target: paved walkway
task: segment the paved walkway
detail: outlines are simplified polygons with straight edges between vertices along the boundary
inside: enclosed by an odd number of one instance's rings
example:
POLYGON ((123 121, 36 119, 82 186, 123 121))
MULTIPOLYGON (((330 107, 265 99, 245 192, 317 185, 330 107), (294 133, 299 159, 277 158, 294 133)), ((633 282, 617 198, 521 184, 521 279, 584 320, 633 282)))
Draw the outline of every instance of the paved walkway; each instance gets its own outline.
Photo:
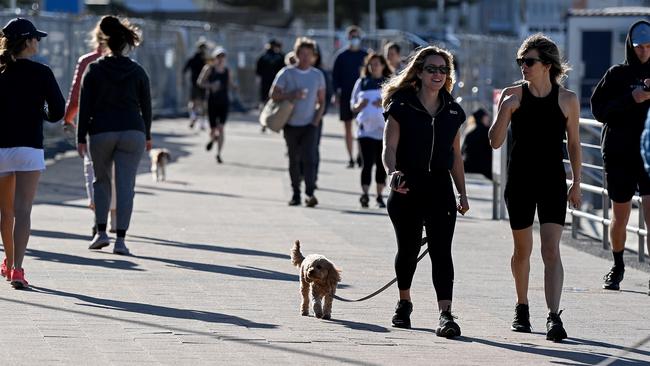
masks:
MULTIPOLYGON (((276 134, 260 134, 257 124, 233 121, 227 124, 227 145, 223 155, 225 164, 217 166, 213 154, 204 151, 205 135, 189 131, 185 120, 155 121, 154 128, 156 143, 173 151, 166 183, 154 183, 147 172, 148 160, 143 158, 129 242, 133 257, 87 251, 91 221, 82 184, 82 161, 71 153, 62 156, 45 172, 33 212, 33 234, 25 264, 32 291, 16 291, 7 286, 0 290, 0 358, 5 365, 302 365, 306 364, 431 365, 574 365, 597 364, 650 334, 648 273, 629 268, 621 292, 605 292, 599 288, 609 262, 564 245, 565 285, 562 304, 564 321, 571 339, 557 345, 544 338, 545 309, 542 285, 542 262, 537 249, 533 256, 530 294, 534 334, 518 334, 508 330, 514 307, 514 289, 509 268, 511 245, 508 223, 491 221, 490 185, 478 178, 469 178, 470 213, 458 220, 454 249, 456 272, 454 309, 464 336, 454 341, 435 337, 436 314, 428 260, 422 261, 413 283, 413 331, 390 328, 390 320, 396 300, 396 287, 364 303, 334 303, 332 321, 299 316, 298 276, 287 255, 294 239, 302 240, 304 253, 319 252, 334 260, 344 272, 338 295, 357 298, 375 290, 393 277, 394 235, 385 210, 358 208, 359 169, 347 170, 340 124, 328 115, 323 141, 318 208, 287 207, 290 191, 283 138, 276 134)), ((646 344, 616 361, 617 366, 650 364, 650 345, 646 344)))

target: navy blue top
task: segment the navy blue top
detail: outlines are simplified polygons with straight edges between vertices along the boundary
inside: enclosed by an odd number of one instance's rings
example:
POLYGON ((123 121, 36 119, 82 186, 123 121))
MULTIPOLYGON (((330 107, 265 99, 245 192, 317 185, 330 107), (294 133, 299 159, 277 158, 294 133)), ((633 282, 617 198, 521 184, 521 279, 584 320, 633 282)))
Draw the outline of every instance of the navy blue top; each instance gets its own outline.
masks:
POLYGON ((360 76, 360 72, 367 54, 366 50, 354 50, 346 49, 337 55, 333 66, 332 75, 332 79, 333 89, 336 91, 341 90, 341 95, 345 97, 342 99, 347 99, 351 96, 352 90, 356 81, 360 76))

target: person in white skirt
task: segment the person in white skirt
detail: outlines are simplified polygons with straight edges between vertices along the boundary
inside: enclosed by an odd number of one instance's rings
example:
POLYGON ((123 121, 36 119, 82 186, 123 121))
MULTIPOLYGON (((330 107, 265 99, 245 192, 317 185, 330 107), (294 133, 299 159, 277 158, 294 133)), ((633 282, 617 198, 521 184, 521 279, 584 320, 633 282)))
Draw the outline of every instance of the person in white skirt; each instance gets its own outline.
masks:
POLYGON ((60 121, 64 114, 65 100, 52 72, 48 66, 32 61, 28 59, 38 53, 40 39, 48 34, 39 30, 28 20, 23 18, 16 18, 9 21, 2 30, 0 41, 0 174, 2 229, 2 235, 6 258, 3 262, 3 275, 9 279, 13 287, 18 289, 28 287, 23 267, 23 261, 30 234, 31 222, 31 210, 41 172, 45 170, 43 143, 43 119, 52 122, 60 121), (13 226, 9 223, 14 218, 13 226))

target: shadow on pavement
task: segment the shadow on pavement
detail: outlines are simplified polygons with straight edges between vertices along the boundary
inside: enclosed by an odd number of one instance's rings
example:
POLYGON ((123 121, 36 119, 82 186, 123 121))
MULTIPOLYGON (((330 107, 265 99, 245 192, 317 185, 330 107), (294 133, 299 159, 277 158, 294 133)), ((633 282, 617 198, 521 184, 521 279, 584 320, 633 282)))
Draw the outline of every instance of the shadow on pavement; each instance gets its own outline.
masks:
POLYGON ((273 280, 293 282, 298 282, 298 275, 292 275, 281 272, 261 268, 242 266, 242 268, 225 266, 214 264, 199 263, 181 260, 163 258, 159 258, 143 256, 137 256, 137 258, 166 263, 174 267, 191 270, 221 274, 240 277, 261 279, 266 280, 273 280))
MULTIPOLYGON (((605 360, 614 355, 613 354, 585 352, 543 348, 537 345, 529 344, 520 344, 504 343, 471 337, 461 337, 460 341, 473 342, 489 346, 548 357, 563 359, 574 363, 554 361, 555 364, 570 365, 595 365, 605 360)), ((571 344, 578 345, 582 344, 602 347, 609 351, 614 349, 621 350, 625 348, 621 346, 602 342, 583 340, 574 338, 570 338, 559 344, 571 344)), ((622 366, 643 365, 648 365, 647 360, 638 360, 626 357, 618 357, 614 364, 622 366)), ((635 352, 645 355, 650 355, 648 352, 638 350, 635 352)))
POLYGON ((390 331, 386 328, 375 324, 363 323, 340 319, 331 319, 330 322, 340 324, 348 328, 355 330, 367 331, 371 332, 380 333, 387 333, 390 331))
POLYGON ((131 241, 147 243, 158 245, 169 246, 181 248, 193 249, 218 252, 233 254, 253 256, 258 256, 276 258, 286 260, 290 259, 290 255, 244 248, 228 247, 220 246, 216 245, 187 243, 176 241, 151 237, 136 235, 129 235, 129 238, 136 238, 142 240, 135 240, 131 239, 131 241))
POLYGON ((45 230, 31 229, 31 236, 60 239, 69 239, 74 240, 89 241, 93 238, 90 237, 90 228, 88 235, 84 235, 55 231, 45 230))
POLYGON ((161 185, 156 185, 156 186, 137 184, 136 188, 156 190, 161 191, 168 192, 181 193, 202 195, 206 195, 226 197, 233 198, 243 198, 242 196, 233 194, 214 192, 185 189, 171 188, 164 187, 161 185))
POLYGON ((254 328, 267 329, 278 328, 276 324, 258 323, 239 317, 226 314, 186 309, 182 309, 149 304, 123 301, 99 298, 90 296, 33 286, 30 287, 39 292, 51 295, 69 297, 75 298, 86 303, 78 305, 142 314, 181 319, 196 320, 212 323, 219 323, 236 325, 249 328, 254 328))
POLYGON ((113 269, 139 271, 144 271, 144 269, 138 268, 137 264, 133 262, 120 259, 97 259, 46 251, 27 248, 26 254, 36 260, 86 266, 103 267, 113 269))
POLYGON ((258 170, 263 170, 277 172, 285 173, 289 172, 287 167, 276 167, 250 164, 237 162, 226 162, 225 165, 233 166, 235 167, 251 169, 258 170))

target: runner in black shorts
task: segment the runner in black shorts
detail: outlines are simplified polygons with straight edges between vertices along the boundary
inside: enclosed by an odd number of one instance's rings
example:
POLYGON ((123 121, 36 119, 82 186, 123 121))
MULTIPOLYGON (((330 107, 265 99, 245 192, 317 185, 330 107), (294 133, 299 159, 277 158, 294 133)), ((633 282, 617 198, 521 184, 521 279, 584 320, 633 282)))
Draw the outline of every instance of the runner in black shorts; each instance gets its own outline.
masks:
MULTIPOLYGON (((612 207, 612 220, 609 233, 614 265, 604 277, 603 289, 619 290, 624 276, 625 267, 623 257, 626 239, 626 228, 631 210, 631 200, 637 190, 642 198, 642 205, 645 212, 650 212, 650 180, 644 170, 640 150, 640 140, 650 105, 650 39, 650 22, 642 20, 634 23, 630 28, 627 37, 624 63, 612 66, 597 85, 591 98, 592 113, 598 121, 604 123, 601 143, 608 193, 613 202, 612 207)), ((646 227, 650 226, 650 214, 645 214, 646 227)), ((646 237, 646 244, 650 252, 650 237, 646 237)))
POLYGON ((523 83, 505 89, 502 94, 496 119, 489 133, 491 146, 498 149, 506 138, 509 123, 512 129, 512 143, 505 194, 514 244, 514 251, 511 261, 517 296, 515 315, 511 329, 518 332, 531 332, 527 298, 531 254, 533 242, 532 226, 536 209, 540 224, 541 250, 544 263, 544 290, 549 313, 546 324, 548 340, 559 341, 567 337, 560 316, 559 306, 564 275, 559 248, 559 243, 565 219, 567 197, 573 207, 579 207, 581 202, 580 191, 581 155, 579 133, 579 103, 576 95, 559 84, 566 74, 567 66, 561 63, 558 48, 552 40, 540 34, 536 34, 527 38, 517 52, 517 62, 522 71, 523 83), (573 183, 567 195, 566 176, 563 160, 565 135, 566 136, 573 177, 573 183))

